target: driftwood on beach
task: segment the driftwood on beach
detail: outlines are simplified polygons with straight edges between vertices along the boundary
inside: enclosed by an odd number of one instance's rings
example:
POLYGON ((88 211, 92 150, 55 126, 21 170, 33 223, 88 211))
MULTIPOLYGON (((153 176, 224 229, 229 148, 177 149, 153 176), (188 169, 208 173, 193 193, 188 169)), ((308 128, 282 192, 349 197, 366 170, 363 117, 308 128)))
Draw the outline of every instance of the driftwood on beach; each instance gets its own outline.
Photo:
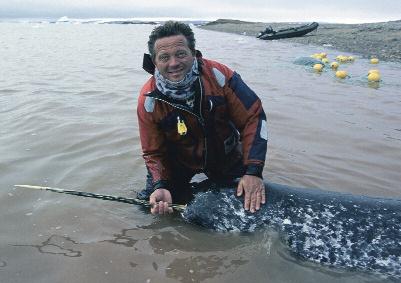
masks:
MULTIPOLYGON (((384 60, 401 62, 401 20, 395 21, 376 23, 354 24, 331 24, 319 23, 319 27, 317 31, 302 37, 282 39, 280 40, 321 46, 331 47, 341 51, 356 53, 368 58, 374 56, 384 60)), ((299 26, 299 23, 273 23, 249 22, 234 20, 219 20, 200 26, 200 28, 205 29, 246 35, 256 37, 260 31, 264 30, 267 26, 271 26, 274 30, 279 29, 299 26)))

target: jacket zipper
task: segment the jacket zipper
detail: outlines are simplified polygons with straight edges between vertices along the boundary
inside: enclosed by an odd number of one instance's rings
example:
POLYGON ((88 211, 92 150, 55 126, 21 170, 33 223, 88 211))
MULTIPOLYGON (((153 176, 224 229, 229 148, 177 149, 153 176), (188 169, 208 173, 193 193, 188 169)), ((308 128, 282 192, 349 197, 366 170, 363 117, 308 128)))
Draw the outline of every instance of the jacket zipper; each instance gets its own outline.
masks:
POLYGON ((202 126, 204 137, 204 149, 203 147, 204 155, 204 162, 203 167, 204 171, 206 169, 207 161, 208 150, 207 145, 207 137, 206 132, 204 119, 202 115, 202 106, 203 94, 203 90, 201 80, 201 78, 199 78, 200 94, 199 112, 200 118, 201 120, 199 121, 202 126))
POLYGON ((207 168, 206 167, 207 161, 207 152, 208 154, 207 145, 207 140, 206 135, 205 124, 204 119, 202 115, 202 105, 203 93, 201 80, 199 77, 200 93, 199 114, 199 116, 192 112, 184 108, 178 106, 163 99, 156 97, 154 97, 155 99, 165 103, 173 107, 174 108, 179 109, 192 115, 196 117, 196 118, 200 124, 204 135, 204 144, 203 153, 204 151, 203 169, 207 168))

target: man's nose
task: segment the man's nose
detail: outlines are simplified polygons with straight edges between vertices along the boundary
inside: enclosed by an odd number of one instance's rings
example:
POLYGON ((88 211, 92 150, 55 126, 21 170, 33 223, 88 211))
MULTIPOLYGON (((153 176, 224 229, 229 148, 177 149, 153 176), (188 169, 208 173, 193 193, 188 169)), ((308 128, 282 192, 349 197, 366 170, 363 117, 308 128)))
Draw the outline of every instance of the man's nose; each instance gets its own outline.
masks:
POLYGON ((169 64, 173 66, 178 64, 179 62, 179 61, 175 56, 171 56, 169 64))

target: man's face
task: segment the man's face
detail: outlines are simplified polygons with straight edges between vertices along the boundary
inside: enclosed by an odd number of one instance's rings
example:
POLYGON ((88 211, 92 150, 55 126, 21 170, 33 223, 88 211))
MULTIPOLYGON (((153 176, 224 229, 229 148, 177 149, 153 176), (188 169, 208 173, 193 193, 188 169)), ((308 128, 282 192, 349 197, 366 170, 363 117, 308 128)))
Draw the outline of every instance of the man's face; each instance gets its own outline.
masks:
POLYGON ((168 37, 161 38, 156 40, 154 48, 155 50, 155 57, 154 62, 157 68, 163 77, 171 81, 179 81, 183 79, 186 74, 191 68, 193 63, 194 57, 187 43, 185 36, 181 35, 177 35, 168 37))

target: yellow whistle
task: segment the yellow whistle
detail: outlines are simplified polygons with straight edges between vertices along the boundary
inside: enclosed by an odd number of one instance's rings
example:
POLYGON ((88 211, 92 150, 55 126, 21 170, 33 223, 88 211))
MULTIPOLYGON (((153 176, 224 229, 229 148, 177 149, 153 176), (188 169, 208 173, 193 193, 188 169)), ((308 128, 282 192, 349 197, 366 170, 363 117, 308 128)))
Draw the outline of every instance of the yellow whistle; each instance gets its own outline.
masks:
POLYGON ((180 119, 180 117, 177 117, 177 130, 178 134, 182 136, 182 135, 186 135, 187 131, 187 128, 183 120, 180 119))

